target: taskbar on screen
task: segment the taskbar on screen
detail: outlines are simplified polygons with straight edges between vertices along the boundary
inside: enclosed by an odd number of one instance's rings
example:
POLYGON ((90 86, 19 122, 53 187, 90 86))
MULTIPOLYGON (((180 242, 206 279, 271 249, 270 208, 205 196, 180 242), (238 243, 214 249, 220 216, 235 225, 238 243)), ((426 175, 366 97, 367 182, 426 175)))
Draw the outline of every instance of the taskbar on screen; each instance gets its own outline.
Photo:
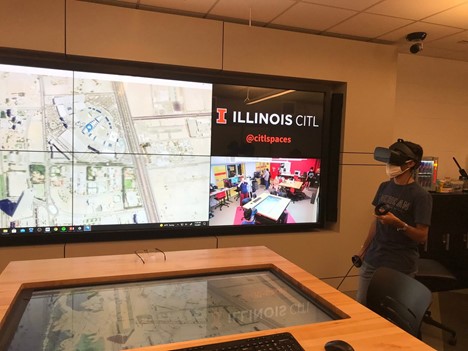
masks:
MULTIPOLYGON (((22 234, 20 235, 35 234, 53 234, 64 233, 100 231, 105 231, 114 230, 117 228, 122 229, 123 225, 85 225, 67 226, 62 226, 29 227, 20 227, 0 228, 0 235, 15 235, 22 234)), ((135 225, 143 228, 155 228, 155 227, 163 229, 180 228, 201 227, 208 226, 208 221, 194 221, 192 222, 182 222, 166 223, 134 225, 128 225, 128 228, 135 229, 135 225)))

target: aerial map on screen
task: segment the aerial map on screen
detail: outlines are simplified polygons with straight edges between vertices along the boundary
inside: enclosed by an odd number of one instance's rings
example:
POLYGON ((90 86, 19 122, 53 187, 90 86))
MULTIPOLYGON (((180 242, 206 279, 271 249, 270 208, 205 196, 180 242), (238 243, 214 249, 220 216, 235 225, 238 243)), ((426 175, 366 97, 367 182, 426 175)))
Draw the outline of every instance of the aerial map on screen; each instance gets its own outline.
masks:
POLYGON ((286 284, 279 276, 268 271, 241 273, 100 286, 71 288, 34 292, 22 316, 8 350, 31 351, 123 350, 146 346, 285 327, 326 321, 338 318, 286 284))
MULTIPOLYGON (((21 228, 26 232, 37 227, 58 231, 83 231, 88 226, 103 225, 196 221, 208 220, 208 206, 198 206, 209 197, 209 181, 212 89, 210 84, 114 75, 0 65, 0 170, 4 175, 0 188, 0 228, 21 228), (191 196, 187 196, 185 183, 190 185, 191 196)), ((18 231, 6 231, 13 234, 18 231)))

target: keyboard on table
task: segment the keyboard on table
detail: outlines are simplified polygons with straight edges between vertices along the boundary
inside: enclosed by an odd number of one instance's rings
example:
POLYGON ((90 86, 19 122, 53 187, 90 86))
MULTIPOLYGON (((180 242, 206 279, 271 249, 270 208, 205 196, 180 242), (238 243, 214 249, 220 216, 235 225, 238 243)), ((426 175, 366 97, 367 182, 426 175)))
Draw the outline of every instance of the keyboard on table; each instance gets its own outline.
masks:
POLYGON ((278 333, 257 337, 246 338, 242 339, 204 345, 177 349, 172 351, 305 351, 291 333, 284 332, 282 333, 278 333))

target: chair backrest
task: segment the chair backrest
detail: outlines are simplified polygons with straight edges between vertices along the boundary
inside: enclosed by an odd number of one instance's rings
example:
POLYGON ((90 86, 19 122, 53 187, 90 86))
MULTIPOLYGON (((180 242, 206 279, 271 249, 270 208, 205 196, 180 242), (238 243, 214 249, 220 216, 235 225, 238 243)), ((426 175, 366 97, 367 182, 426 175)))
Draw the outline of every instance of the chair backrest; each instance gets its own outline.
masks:
POLYGON ((227 192, 223 191, 221 192, 220 192, 215 195, 216 199, 221 200, 225 198, 226 197, 226 193, 227 192))
POLYGON ((370 282, 367 294, 367 307, 414 336, 420 337, 420 329, 423 318, 432 301, 432 295, 429 289, 415 279, 398 271, 384 267, 380 267, 375 272, 370 282))
POLYGON ((415 279, 422 283, 427 287, 433 292, 445 291, 457 289, 459 286, 458 278, 443 265, 439 262, 433 259, 419 258, 418 261, 418 271, 416 274, 415 279))

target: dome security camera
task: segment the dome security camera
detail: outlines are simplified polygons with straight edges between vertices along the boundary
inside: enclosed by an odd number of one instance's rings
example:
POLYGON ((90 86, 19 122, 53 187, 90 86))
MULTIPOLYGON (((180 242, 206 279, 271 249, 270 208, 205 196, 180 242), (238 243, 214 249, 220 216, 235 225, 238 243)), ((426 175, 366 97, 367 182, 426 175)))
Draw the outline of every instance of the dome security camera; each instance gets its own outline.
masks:
POLYGON ((410 33, 406 36, 406 40, 411 42, 415 42, 415 44, 411 45, 410 48, 410 53, 415 54, 423 50, 423 40, 426 38, 427 34, 426 32, 412 32, 414 33, 410 33))
POLYGON ((421 42, 411 45, 410 50, 411 53, 414 54, 418 53, 418 52, 423 50, 423 44, 424 43, 421 42))

